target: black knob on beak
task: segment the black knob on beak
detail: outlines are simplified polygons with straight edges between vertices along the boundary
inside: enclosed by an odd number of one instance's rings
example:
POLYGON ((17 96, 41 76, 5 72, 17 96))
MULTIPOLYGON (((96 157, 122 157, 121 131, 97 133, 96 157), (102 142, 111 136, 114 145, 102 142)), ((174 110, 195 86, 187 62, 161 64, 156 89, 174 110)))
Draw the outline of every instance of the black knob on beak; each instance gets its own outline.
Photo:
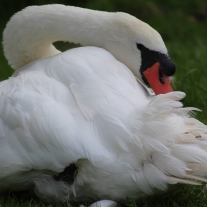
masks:
POLYGON ((160 68, 161 72, 167 76, 171 76, 175 74, 176 68, 175 64, 173 62, 169 57, 169 56, 162 54, 160 54, 159 63, 160 61, 160 68))

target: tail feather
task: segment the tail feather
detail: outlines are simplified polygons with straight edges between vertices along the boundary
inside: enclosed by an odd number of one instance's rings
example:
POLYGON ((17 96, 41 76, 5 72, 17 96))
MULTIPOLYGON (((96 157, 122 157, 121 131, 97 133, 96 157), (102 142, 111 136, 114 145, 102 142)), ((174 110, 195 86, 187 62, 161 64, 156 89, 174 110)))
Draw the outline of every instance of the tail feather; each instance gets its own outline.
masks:
POLYGON ((198 181, 207 183, 207 179, 202 177, 197 176, 188 174, 186 174, 185 178, 188 179, 198 181))
POLYGON ((187 163, 187 167, 193 170, 190 172, 188 172, 188 174, 200 177, 207 177, 207 163, 187 163))
POLYGON ((171 184, 184 184, 197 185, 201 185, 201 182, 198 181, 185 179, 179 178, 168 176, 168 183, 171 184))

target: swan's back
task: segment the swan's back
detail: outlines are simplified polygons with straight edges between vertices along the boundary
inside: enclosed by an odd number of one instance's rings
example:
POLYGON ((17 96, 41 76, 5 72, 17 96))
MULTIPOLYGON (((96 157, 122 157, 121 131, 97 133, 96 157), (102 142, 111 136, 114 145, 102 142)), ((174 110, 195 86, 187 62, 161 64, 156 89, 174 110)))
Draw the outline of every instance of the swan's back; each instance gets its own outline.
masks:
MULTIPOLYGON (((93 47, 83 47, 85 48, 74 49, 61 54, 32 63, 28 66, 20 69, 8 80, 1 83, 1 95, 0 99, 1 105, 1 129, 0 133, 1 143, 0 147, 1 155, 0 159, 1 165, 0 180, 8 178, 8 182, 15 175, 15 179, 10 182, 19 182, 17 174, 32 170, 40 171, 45 170, 56 172, 61 172, 69 164, 75 162, 79 159, 88 159, 95 165, 100 166, 104 166, 103 157, 106 157, 106 163, 113 162, 115 144, 113 143, 113 139, 120 139, 120 145, 122 140, 129 139, 130 133, 130 127, 128 119, 133 113, 136 108, 140 110, 144 109, 148 101, 143 90, 137 83, 131 71, 105 50, 93 47)), ((13 188, 24 188, 25 185, 17 186, 13 188)))

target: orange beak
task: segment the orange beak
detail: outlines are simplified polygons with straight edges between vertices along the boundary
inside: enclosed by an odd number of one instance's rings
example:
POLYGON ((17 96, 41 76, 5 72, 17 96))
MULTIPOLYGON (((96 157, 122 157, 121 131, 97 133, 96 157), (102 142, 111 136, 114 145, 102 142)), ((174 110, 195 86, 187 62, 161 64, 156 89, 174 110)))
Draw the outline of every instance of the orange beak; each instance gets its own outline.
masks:
POLYGON ((159 70, 160 64, 157 62, 149 68, 143 72, 143 73, 149 84, 151 88, 152 88, 156 95, 160 94, 164 94, 170 92, 174 91, 173 90, 170 84, 169 78, 163 74, 162 74, 164 82, 165 83, 161 83, 160 81, 159 74, 159 70))

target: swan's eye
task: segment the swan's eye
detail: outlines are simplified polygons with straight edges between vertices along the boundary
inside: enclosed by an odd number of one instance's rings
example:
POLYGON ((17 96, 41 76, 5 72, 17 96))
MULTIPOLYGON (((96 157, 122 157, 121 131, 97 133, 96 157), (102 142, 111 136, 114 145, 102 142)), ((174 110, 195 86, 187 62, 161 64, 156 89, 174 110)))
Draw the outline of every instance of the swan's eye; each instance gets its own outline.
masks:
POLYGON ((137 47, 140 51, 143 50, 144 46, 141 44, 137 43, 137 45, 136 43, 137 47))

